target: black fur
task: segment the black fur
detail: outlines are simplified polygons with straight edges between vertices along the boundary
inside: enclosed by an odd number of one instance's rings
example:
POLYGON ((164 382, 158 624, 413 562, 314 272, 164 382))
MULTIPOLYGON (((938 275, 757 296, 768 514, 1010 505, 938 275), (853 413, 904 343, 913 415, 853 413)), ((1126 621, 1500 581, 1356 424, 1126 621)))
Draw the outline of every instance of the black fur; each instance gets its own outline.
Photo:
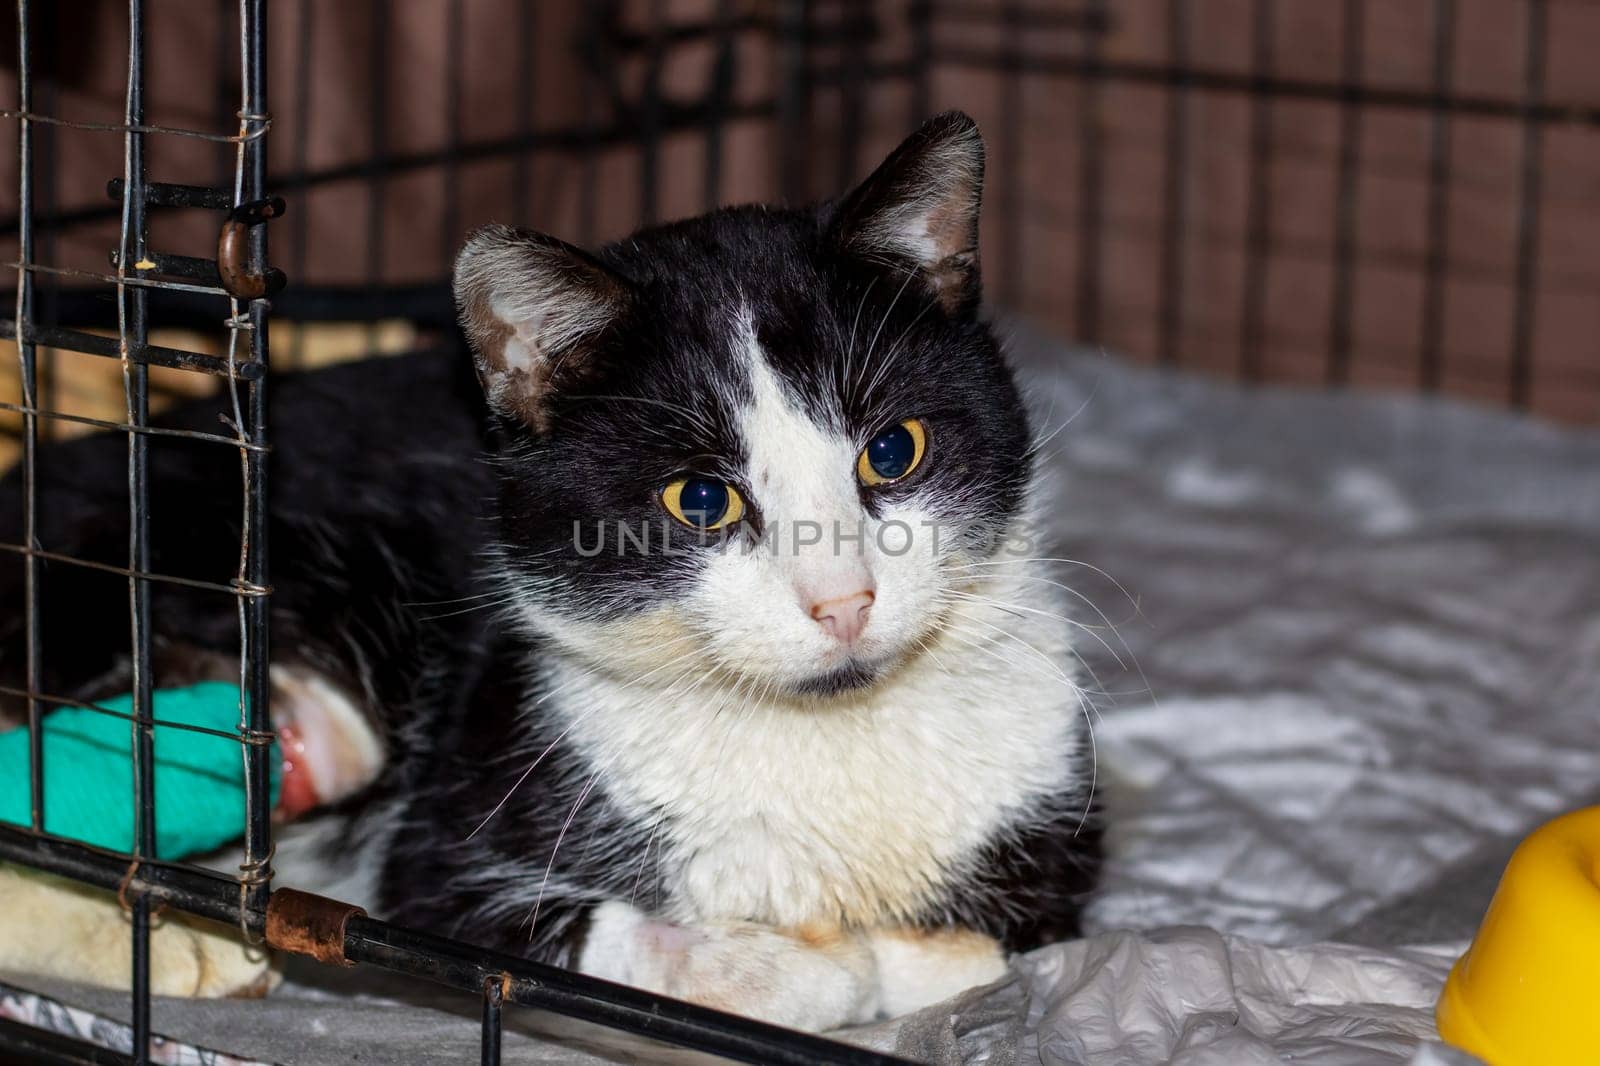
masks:
MULTIPOLYGON (((939 451, 919 473, 977 546, 1000 534, 1020 506, 1027 479, 1028 424, 1010 372, 977 308, 975 249, 932 267, 851 245, 863 194, 850 202, 788 210, 742 207, 643 232, 595 254, 632 294, 624 310, 592 338, 541 409, 542 428, 487 407, 461 361, 434 354, 375 360, 272 382, 271 529, 273 658, 310 664, 359 694, 392 753, 379 782, 333 814, 349 819, 339 850, 397 820, 380 887, 385 917, 534 957, 569 962, 590 906, 607 898, 633 899, 648 909, 667 889, 649 859, 654 825, 626 819, 579 756, 528 702, 541 685, 537 643, 490 608, 508 576, 539 581, 544 605, 579 618, 609 618, 670 600, 707 551, 725 550, 660 517, 659 486, 684 471, 728 477, 741 456, 732 407, 750 386, 726 350, 730 316, 741 298, 778 373, 815 404, 814 415, 859 436, 878 428, 886 409, 918 411, 939 451), (574 524, 641 522, 672 540, 673 554, 573 550, 574 524), (840 372, 844 354, 871 327, 895 345, 895 372, 864 391, 840 372), (926 282, 936 266, 960 280, 959 300, 934 299, 926 282), (535 754, 550 748, 533 777, 514 789, 535 754), (509 792, 507 808, 469 834, 509 792), (533 897, 542 896, 537 925, 528 929, 533 897)), ((995 843, 922 919, 977 927, 1018 948, 1071 933, 1092 873, 1097 832, 1078 804, 1042 824, 1020 827, 995 843)), ((152 448, 153 565, 158 572, 225 582, 237 564, 238 453, 222 446, 158 440, 152 448)), ((45 688, 78 699, 125 688, 125 584, 114 576, 52 563, 43 569, 45 688)), ((40 461, 41 543, 46 549, 118 565, 126 554, 125 439, 103 435, 47 448, 40 461)), ((157 644, 172 657, 237 648, 234 603, 224 594, 160 588, 153 594, 157 644)), ((0 617, 0 677, 21 684, 20 611, 0 617)), ((0 537, 21 540, 18 478, 9 476, 0 499, 0 537)), ((214 429, 215 403, 170 415, 168 425, 214 429)), ((20 604, 19 565, 0 576, 6 604, 20 604)), ((760 531, 760 501, 753 499, 750 530, 760 531)))

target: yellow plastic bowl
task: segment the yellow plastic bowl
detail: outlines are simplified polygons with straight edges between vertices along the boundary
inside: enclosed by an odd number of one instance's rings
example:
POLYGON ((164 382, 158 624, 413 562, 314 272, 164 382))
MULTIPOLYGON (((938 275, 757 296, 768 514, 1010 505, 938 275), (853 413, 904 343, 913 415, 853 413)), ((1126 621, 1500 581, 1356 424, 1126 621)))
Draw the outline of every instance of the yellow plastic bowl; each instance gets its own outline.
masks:
POLYGON ((1538 829, 1517 846, 1474 941, 1449 974, 1435 1015, 1442 1038, 1496 1066, 1592 1066, 1600 1061, 1600 806, 1561 816, 1538 829))

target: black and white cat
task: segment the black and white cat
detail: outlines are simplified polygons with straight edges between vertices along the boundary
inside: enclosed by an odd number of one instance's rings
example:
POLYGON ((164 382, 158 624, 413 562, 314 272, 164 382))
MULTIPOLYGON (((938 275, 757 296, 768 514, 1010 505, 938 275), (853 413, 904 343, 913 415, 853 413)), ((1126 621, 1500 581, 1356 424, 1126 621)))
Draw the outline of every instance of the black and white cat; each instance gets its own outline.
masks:
MULTIPOLYGON (((347 703, 373 723, 384 758, 376 781, 280 840, 278 881, 359 898, 381 916, 742 1013, 817 1030, 919 1007, 1003 972, 1003 952, 1070 934, 1095 866, 1086 716, 1055 584, 1023 552, 1038 499, 1025 408, 996 339, 981 315, 977 227, 985 153, 973 121, 956 112, 930 120, 843 200, 795 209, 740 207, 644 231, 590 255, 550 237, 493 226, 472 236, 458 259, 455 290, 483 393, 428 355, 373 361, 281 380, 274 388, 271 525, 275 678, 289 700, 347 703)), ((158 439, 151 451, 155 569, 216 579, 234 566, 237 456, 158 439)), ((114 561, 126 550, 122 439, 98 437, 46 451, 40 471, 45 548, 114 561)), ((87 692, 125 653, 127 620, 77 613, 95 573, 53 567, 45 577, 46 649, 79 648, 45 680, 58 691, 87 692)), ((228 648, 237 635, 227 597, 162 586, 154 596, 159 651, 169 658, 228 648)), ((8 498, 5 538, 19 539, 8 498)))

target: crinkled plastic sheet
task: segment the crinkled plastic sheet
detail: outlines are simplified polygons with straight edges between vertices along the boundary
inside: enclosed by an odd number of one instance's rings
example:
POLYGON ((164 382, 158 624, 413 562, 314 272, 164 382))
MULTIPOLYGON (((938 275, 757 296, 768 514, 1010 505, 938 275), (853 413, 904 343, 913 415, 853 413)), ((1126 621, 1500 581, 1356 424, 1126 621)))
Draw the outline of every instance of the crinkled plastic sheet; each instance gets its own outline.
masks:
POLYGON ((1038 951, 1019 961, 1008 979, 871 1033, 876 1042, 920 1061, 1057 1066, 1266 1066, 1289 1062, 1319 1066, 1360 1066, 1457 1061, 1442 1049, 1426 1047, 1433 1040, 1432 1006, 1451 956, 1418 948, 1398 950, 1324 944, 1296 948, 1276 947, 1198 927, 1177 927, 1144 933, 1116 931, 1038 951))
POLYGON ((1091 635, 1083 644, 1090 666, 1116 697, 1103 697, 1097 736, 1111 817, 1113 861, 1089 915, 1093 929, 1197 923, 1279 944, 1332 936, 1378 907, 1427 886, 1447 868, 1600 790, 1600 435, 1426 399, 1257 390, 1128 368, 1104 357, 1079 355, 1062 372, 1036 377, 1035 400, 1065 426, 1049 444, 1059 488, 1052 519, 1060 554, 1105 569, 1128 593, 1083 567, 1062 563, 1059 577, 1084 593, 1118 628, 1096 631, 1148 678, 1119 667, 1091 635))

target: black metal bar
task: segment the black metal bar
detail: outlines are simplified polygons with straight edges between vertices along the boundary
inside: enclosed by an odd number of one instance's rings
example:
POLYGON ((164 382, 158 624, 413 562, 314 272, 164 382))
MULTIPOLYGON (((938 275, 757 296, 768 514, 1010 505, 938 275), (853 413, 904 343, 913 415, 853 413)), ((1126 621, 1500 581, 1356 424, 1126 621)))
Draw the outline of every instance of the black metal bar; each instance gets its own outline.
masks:
MULTIPOLYGON (((122 357, 119 338, 102 336, 64 327, 47 327, 35 325, 25 333, 25 339, 39 345, 117 359, 122 357)), ((144 344, 130 348, 127 354, 130 362, 140 365, 153 365, 200 371, 219 376, 229 376, 230 369, 226 361, 217 357, 164 346, 144 344)), ((264 368, 246 361, 231 371, 236 378, 248 381, 260 376, 264 368)), ((15 320, 0 318, 0 339, 16 339, 19 334, 15 320)), ((137 287, 129 286, 131 292, 137 287)))
MULTIPOLYGON (((1079 115, 1080 175, 1077 317, 1079 339, 1091 345, 1100 343, 1103 267, 1103 236, 1102 225, 1104 170, 1102 96, 1101 38, 1097 32, 1083 36, 1084 75, 1080 84, 1082 102, 1079 115)), ((1088 11, 1092 18, 1103 17, 1103 0, 1089 0, 1088 11)))
MULTIPOLYGON (((389 0, 371 0, 371 13, 367 36, 370 70, 369 107, 369 157, 361 167, 367 186, 366 238, 366 282, 374 290, 381 284, 385 258, 386 193, 389 172, 387 126, 388 117, 389 31, 389 0)), ((452 155, 448 150, 438 154, 437 162, 442 163, 452 155)))
MULTIPOLYGON (((1272 124, 1273 120, 1272 95, 1258 91, 1253 97, 1251 124, 1247 241, 1240 320, 1240 376, 1246 381, 1259 381, 1263 375, 1263 355, 1261 349, 1268 265, 1270 261, 1272 124)), ((1256 79, 1265 80, 1272 76, 1274 45, 1273 0, 1255 0, 1252 21, 1252 73, 1256 79)))
MULTIPOLYGON (((1164 204, 1162 235, 1161 292, 1159 358, 1166 365, 1176 365, 1180 362, 1185 302, 1185 264, 1188 211, 1190 101, 1187 81, 1182 81, 1167 90, 1164 204)), ((1185 68, 1189 65, 1191 25, 1190 0, 1169 0, 1167 7, 1168 58, 1176 67, 1185 68)))
MULTIPOLYGON (((518 9, 517 130, 519 138, 530 138, 534 133, 535 117, 537 22, 539 6, 534 0, 523 0, 518 9)), ((511 199, 513 222, 521 228, 531 224, 530 208, 532 183, 532 150, 519 150, 513 154, 511 199)))
MULTIPOLYGON (((296 90, 293 114, 293 166, 296 173, 306 175, 309 165, 309 148, 314 111, 312 104, 315 45, 317 34, 313 32, 316 6, 312 0, 300 0, 298 7, 295 78, 296 90)), ((290 214, 293 226, 288 274, 302 285, 307 281, 310 233, 310 185, 303 179, 288 186, 296 203, 290 214)), ((306 330, 295 330, 288 360, 289 366, 303 366, 306 347, 306 330)))
MULTIPOLYGON (((873 25, 873 18, 865 4, 852 5, 835 0, 836 5, 846 9, 839 17, 825 21, 812 18, 808 35, 814 45, 829 45, 839 43, 873 25)), ((716 18, 677 18, 663 30, 662 41, 669 47, 702 41, 719 36, 722 27, 716 18)), ((732 17, 727 24, 728 29, 742 31, 757 31, 779 36, 783 31, 781 18, 759 12, 774 5, 749 5, 753 10, 749 13, 732 17)), ((625 25, 612 24, 607 27, 606 34, 609 43, 621 51, 649 48, 652 38, 650 30, 636 31, 625 25)))
MULTIPOLYGON (((502 987, 505 1002, 539 1008, 746 1062, 858 1066, 906 1066, 905 1060, 667 998, 434 935, 407 930, 376 919, 355 917, 346 924, 345 958, 480 995, 491 978, 502 987)), ((127 856, 0 822, 0 861, 19 863, 99 887, 155 899, 161 905, 261 935, 265 928, 265 905, 240 908, 237 881, 220 873, 178 863, 142 862, 130 874, 127 856)))
POLYGON ((598 152, 601 145, 600 131, 596 128, 595 109, 599 91, 593 71, 586 64, 581 67, 580 77, 584 83, 580 95, 580 124, 576 141, 579 157, 578 210, 578 229, 580 244, 587 246, 594 244, 598 223, 598 152))
MULTIPOLYGON (((234 38, 230 35, 229 16, 230 8, 236 4, 236 0, 212 0, 216 13, 217 24, 214 42, 215 88, 212 103, 215 113, 216 129, 228 129, 234 119, 231 103, 236 94, 231 83, 234 38)), ((219 182, 226 183, 232 176, 231 153, 225 150, 217 153, 217 174, 219 182)))
MULTIPOLYGON (((1076 9, 1064 9, 1035 4, 1023 10, 1028 29, 1071 29, 1102 32, 1109 28, 1109 21, 1103 5, 1092 4, 1076 9)), ((994 6, 991 2, 958 3, 947 0, 937 0, 927 5, 936 9, 940 21, 953 24, 968 23, 988 24, 994 19, 994 6)))
POLYGON ((0 1052, 4 1052, 3 1061, 10 1063, 50 1064, 54 1066, 122 1066, 136 1061, 127 1055, 75 1038, 0 1016, 0 1052))
MULTIPOLYGON (((16 297, 20 389, 22 402, 31 409, 38 404, 37 357, 36 345, 26 339, 32 324, 34 277, 26 267, 33 262, 32 202, 33 192, 32 123, 25 119, 19 122, 19 263, 16 297)), ((30 555, 23 560, 24 574, 25 675, 30 693, 38 689, 42 671, 42 645, 37 558, 30 555)), ((36 832, 44 829, 44 757, 42 711, 39 701, 30 694, 27 701, 30 824, 36 832)), ((37 548, 37 464, 38 420, 32 413, 23 415, 22 457, 24 541, 31 548, 37 548)), ((18 109, 26 113, 32 108, 32 75, 30 37, 31 5, 29 0, 18 0, 18 109)))
MULTIPOLYGON (((126 1066, 135 1062, 134 1058, 120 1050, 37 1026, 0 1016, 0 1061, 10 1066, 19 1063, 56 1066, 126 1066)), ((119 1029, 107 1029, 97 1026, 90 1031, 96 1038, 109 1044, 115 1042, 122 1035, 119 1029)), ((203 1048, 201 1061, 214 1061, 203 1048)), ((46 1000, 53 1012, 59 1004, 46 1000)), ((217 1060, 230 1061, 227 1056, 216 1056, 217 1060)))
POLYGON ((909 78, 911 83, 910 104, 907 128, 914 128, 932 113, 932 0, 912 0, 907 12, 908 29, 910 34, 910 65, 909 78))
POLYGON ((843 77, 839 86, 836 169, 834 189, 844 190, 860 179, 860 160, 866 108, 864 75, 868 57, 868 44, 866 31, 845 34, 839 50, 843 77))
POLYGON ((440 214, 440 254, 447 262, 462 236, 460 229, 460 207, 461 191, 459 159, 462 122, 464 43, 464 21, 463 0, 447 0, 445 8, 446 25, 443 105, 445 121, 445 157, 442 170, 442 204, 440 214))
POLYGON ((640 199, 639 221, 643 226, 656 223, 659 213, 662 92, 661 83, 666 54, 662 36, 666 28, 666 0, 651 0, 642 97, 638 111, 637 145, 639 161, 640 199))
POLYGON ((1341 82, 1345 91, 1340 103, 1333 285, 1330 304, 1328 364, 1326 378, 1329 385, 1343 385, 1349 381, 1350 371, 1355 290, 1354 270, 1359 209, 1359 186, 1362 126, 1362 108, 1356 99, 1364 74, 1363 65, 1365 0, 1344 0, 1341 52, 1341 82))
MULTIPOLYGON (((271 733, 269 664, 267 396, 268 380, 264 373, 247 384, 247 428, 250 447, 242 452, 244 508, 239 579, 239 607, 241 648, 242 732, 245 737, 261 737, 271 733)), ((246 816, 245 854, 240 883, 240 910, 264 911, 270 888, 272 854, 269 750, 262 744, 243 745, 246 816)), ((241 130, 247 133, 263 130, 268 119, 266 0, 240 0, 242 87, 241 130)), ((257 136, 240 144, 236 181, 239 203, 259 202, 266 194, 266 138, 257 136)), ((250 364, 267 370, 269 363, 269 300, 257 298, 248 304, 250 364)), ((248 231, 248 257, 253 274, 267 270, 268 225, 255 225, 248 231)), ((239 332, 236 327, 231 343, 236 345, 239 332)))
MULTIPOLYGON (((1554 103, 1465 94, 1439 102, 1431 92, 1395 87, 1363 85, 1351 92, 1341 83, 1277 75, 1266 78, 1201 68, 1180 69, 1167 64, 1110 60, 1102 62, 1102 76, 1112 81, 1171 86, 1187 80, 1196 91, 1266 95, 1278 98, 1337 102, 1348 99, 1363 106, 1430 112, 1441 105, 1455 115, 1515 119, 1575 126, 1600 126, 1600 106, 1568 101, 1554 103)), ((1079 78, 1088 70, 1084 60, 1067 55, 1024 55, 1017 58, 1013 68, 1006 57, 967 46, 949 46, 935 50, 935 62, 956 67, 983 69, 1011 69, 1049 77, 1079 78)))
POLYGON ((131 898, 132 976, 130 994, 132 1003, 131 1026, 133 1035, 134 1061, 142 1066, 148 1062, 151 1032, 150 938, 151 926, 151 901, 148 896, 140 894, 131 898))
MULTIPOLYGON (((236 928, 240 925, 239 888, 237 879, 217 872, 180 864, 149 861, 137 863, 130 876, 129 856, 49 835, 37 833, 0 821, 0 860, 24 865, 112 891, 123 890, 130 896, 153 896, 162 904, 236 928)), ((264 931, 265 910, 246 909, 243 915, 244 927, 254 935, 264 931)))
MULTIPOLYGON (((134 829, 131 851, 137 857, 155 857, 155 809, 149 582, 140 575, 150 570, 148 468, 148 437, 132 430, 127 434, 129 533, 128 547, 132 726, 134 829)), ((144 134, 137 129, 144 124, 144 0, 129 0, 127 82, 124 122, 124 189, 118 275, 125 276, 129 263, 143 262, 148 250, 144 134)), ((138 892, 131 897, 132 948, 131 1021, 134 1062, 147 1063, 150 1049, 150 898, 138 892)), ((119 346, 124 353, 142 349, 148 344, 147 293, 142 287, 118 284, 119 346)), ((137 428, 148 421, 148 367, 124 357, 123 370, 127 424, 137 428)))
MULTIPOLYGON (((1022 305, 1025 265, 1023 205, 1023 174, 1021 157, 1024 133, 1021 128, 1023 74, 1019 71, 1004 75, 1001 85, 1001 104, 1000 127, 996 142, 995 168, 999 176, 999 227, 1005 256, 1001 299, 1013 309, 1022 305)), ((1009 59, 1019 58, 1022 45, 1021 9, 1017 0, 1006 0, 1000 11, 1003 54, 1009 59)), ((1074 323, 1081 328, 1082 311, 1080 306, 1074 323)))
MULTIPOLYGON (((151 206, 227 210, 231 208, 233 202, 230 190, 215 187, 155 182, 149 182, 144 185, 144 204, 151 206)), ((123 197, 124 179, 116 178, 107 183, 107 197, 119 204, 123 197)))
POLYGON ((735 86, 737 41, 734 28, 733 0, 718 0, 716 10, 716 35, 717 47, 707 99, 710 109, 705 128, 704 176, 702 198, 705 210, 710 211, 720 205, 725 141, 725 122, 735 86))
MULTIPOLYGON (((141 267, 139 263, 134 263, 131 272, 125 275, 84 270, 72 267, 56 266, 36 262, 24 268, 18 264, 10 264, 37 274, 75 278, 149 290, 159 288, 175 291, 187 291, 223 295, 222 289, 175 281, 161 281, 147 275, 153 272, 153 267, 141 267)), ((113 263, 118 262, 119 253, 114 252, 110 255, 113 263)))
MULTIPOLYGON (((1448 111, 1435 109, 1430 122, 1429 177, 1425 240, 1425 271, 1421 315, 1419 383, 1423 391, 1437 391, 1443 370, 1441 352, 1446 273, 1448 260, 1449 178, 1451 159, 1451 123, 1448 111)), ((1434 0, 1432 13, 1434 34, 1431 88, 1436 98, 1448 98, 1452 88, 1456 10, 1454 0, 1434 0)))
MULTIPOLYGON (((364 285, 290 286, 273 299, 273 314, 277 320, 318 321, 349 321, 361 318, 366 310, 376 308, 380 318, 402 318, 428 325, 450 325, 455 319, 448 282, 442 280, 430 283, 386 286, 373 290, 364 285)), ((217 297, 207 294, 158 287, 150 288, 151 316, 165 325, 204 329, 214 327, 218 320, 217 297)), ((65 320, 95 326, 106 316, 107 296, 101 290, 75 287, 59 291, 60 316, 65 320)), ((71 335, 87 339, 93 353, 116 355, 114 339, 35 326, 30 335, 42 345, 49 343, 47 338, 71 335)), ((204 354, 156 346, 154 352, 177 353, 195 361, 193 368, 226 377, 227 360, 204 354)), ((246 361, 237 367, 239 379, 247 380, 261 369, 246 361)), ((0 318, 0 337, 15 337, 14 319, 0 318)), ((0 315, 10 311, 10 294, 0 301, 0 315)), ((162 358, 150 358, 151 364, 162 365, 162 358)), ((76 341, 66 347, 78 348, 76 341)))
POLYGON ((809 133, 811 102, 810 55, 810 16, 808 0, 782 0, 779 11, 779 37, 781 45, 779 102, 777 107, 780 139, 778 184, 783 200, 792 204, 807 200, 810 184, 808 161, 810 142, 809 133))
MULTIPOLYGON (((220 286, 222 282, 215 261, 183 255, 151 252, 148 260, 155 265, 139 272, 143 275, 151 275, 187 278, 207 285, 220 286)), ((111 258, 112 266, 118 266, 121 254, 114 251, 111 258)))
MULTIPOLYGON (((756 30, 770 33, 775 31, 777 23, 773 16, 753 13, 732 17, 725 23, 719 18, 675 17, 673 21, 664 27, 660 36, 663 44, 670 47, 703 41, 709 38, 719 38, 724 30, 756 30)), ((623 24, 608 27, 607 36, 611 45, 622 51, 645 49, 651 46, 654 36, 652 30, 636 31, 623 24)))
POLYGON ((904 1063, 891 1056, 688 1004, 580 974, 427 934, 405 930, 371 918, 351 917, 346 926, 344 952, 347 959, 409 974, 478 995, 489 979, 502 984, 505 1001, 541 1009, 739 1061, 784 1066, 813 1066, 824 1063, 876 1066, 904 1063))
POLYGON ((347 321, 358 316, 363 307, 375 310, 380 318, 399 318, 434 326, 447 327, 456 321, 454 306, 448 283, 384 286, 374 291, 363 286, 292 286, 273 300, 272 308, 275 319, 296 321, 347 321))
MULTIPOLYGON (((1523 118, 1517 234, 1516 274, 1511 345, 1510 402, 1516 408, 1526 408, 1531 400, 1533 376, 1533 346, 1537 295, 1534 286, 1537 279, 1541 192, 1542 129, 1537 122, 1523 118)), ((1526 0, 1523 112, 1526 117, 1542 106, 1545 85, 1547 0, 1526 0)))
POLYGON ((501 1060, 503 981, 490 976, 484 983, 482 996, 483 1000, 480 1045, 482 1066, 499 1066, 501 1060))
MULTIPOLYGON (((30 12, 39 37, 49 51, 50 61, 38 85, 32 89, 40 114, 59 114, 60 94, 60 73, 66 66, 59 4, 48 3, 30 12)), ((58 163, 59 128, 50 123, 41 123, 31 134, 33 213, 47 215, 56 212, 59 198, 58 163)), ((37 407, 50 408, 55 405, 56 381, 54 352, 47 350, 35 357, 37 407)), ((56 296, 58 285, 51 283, 34 290, 32 320, 52 325, 58 324, 56 296)), ((56 235, 48 231, 38 234, 34 262, 58 262, 56 235)), ((39 427, 47 441, 55 435, 55 426, 48 422, 39 427)))

